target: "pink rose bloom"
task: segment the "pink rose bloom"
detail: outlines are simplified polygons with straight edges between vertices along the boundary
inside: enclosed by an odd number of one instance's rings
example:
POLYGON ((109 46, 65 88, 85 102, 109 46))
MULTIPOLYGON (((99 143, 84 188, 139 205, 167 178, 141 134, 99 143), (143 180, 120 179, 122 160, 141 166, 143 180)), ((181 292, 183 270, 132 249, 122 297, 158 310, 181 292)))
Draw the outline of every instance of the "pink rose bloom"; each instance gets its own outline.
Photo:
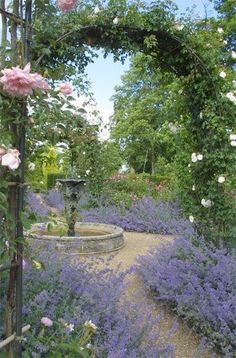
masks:
POLYGON ((68 11, 72 10, 75 5, 77 1, 78 0, 57 0, 57 5, 60 11, 61 10, 63 12, 70 12, 68 11))
POLYGON ((34 81, 30 74, 30 64, 27 64, 23 70, 17 67, 13 67, 10 69, 5 69, 1 71, 3 75, 0 80, 0 81, 3 85, 3 89, 8 93, 11 95, 18 95, 27 96, 32 94, 32 88, 34 81))
POLYGON ((35 73, 36 74, 31 74, 31 75, 34 80, 33 89, 37 89, 46 91, 50 88, 48 84, 43 77, 39 74, 35 73))
POLYGON ((2 156, 6 154, 6 149, 1 147, 0 148, 0 161, 2 158, 2 156))
POLYGON ((0 81, 3 85, 3 89, 9 94, 13 96, 18 95, 25 96, 32 95, 33 89, 48 90, 49 86, 40 74, 34 73, 30 73, 31 66, 29 62, 23 69, 17 67, 13 67, 10 69, 5 69, 1 71, 3 75, 0 79, 0 81))
POLYGON ((44 326, 49 327, 51 327, 53 325, 53 321, 50 319, 46 317, 43 317, 41 320, 41 322, 44 326))
POLYGON ((6 166, 10 169, 14 170, 18 168, 20 164, 21 161, 19 157, 20 153, 17 149, 8 149, 6 154, 3 155, 1 161, 2 159, 2 166, 6 166))
POLYGON ((67 82, 63 83, 59 86, 60 90, 61 93, 66 96, 71 94, 73 91, 71 84, 67 82))

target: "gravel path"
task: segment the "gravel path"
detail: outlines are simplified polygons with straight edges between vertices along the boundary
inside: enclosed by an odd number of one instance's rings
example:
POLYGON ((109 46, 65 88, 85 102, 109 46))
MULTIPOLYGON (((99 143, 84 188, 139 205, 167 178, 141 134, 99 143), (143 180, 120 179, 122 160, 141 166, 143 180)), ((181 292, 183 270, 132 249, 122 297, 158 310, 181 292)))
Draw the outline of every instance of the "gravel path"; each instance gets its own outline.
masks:
MULTIPOLYGON (((157 328, 161 333, 161 337, 164 342, 169 342, 175 345, 176 349, 175 358, 209 358, 212 356, 212 352, 199 352, 200 341, 197 335, 182 321, 178 321, 179 327, 175 334, 170 337, 168 333, 176 319, 176 318, 172 312, 162 307, 160 303, 156 303, 156 308, 153 312, 153 315, 157 315, 163 310, 163 317, 157 328)), ((139 255, 143 255, 152 247, 164 242, 169 242, 175 239, 170 236, 151 234, 143 233, 125 232, 125 247, 115 253, 115 255, 112 260, 109 260, 109 264, 111 268, 116 268, 119 263, 120 265, 120 270, 125 270, 131 267, 135 262, 135 258, 139 255)), ((141 279, 134 274, 130 274, 129 279, 130 287, 127 293, 127 295, 135 299, 134 291, 142 285, 141 279)), ((144 293, 144 298, 148 304, 153 304, 152 298, 148 293, 144 293)), ((103 254, 102 257, 109 257, 111 254, 103 254)), ((220 355, 215 356, 218 358, 223 357, 220 355)))

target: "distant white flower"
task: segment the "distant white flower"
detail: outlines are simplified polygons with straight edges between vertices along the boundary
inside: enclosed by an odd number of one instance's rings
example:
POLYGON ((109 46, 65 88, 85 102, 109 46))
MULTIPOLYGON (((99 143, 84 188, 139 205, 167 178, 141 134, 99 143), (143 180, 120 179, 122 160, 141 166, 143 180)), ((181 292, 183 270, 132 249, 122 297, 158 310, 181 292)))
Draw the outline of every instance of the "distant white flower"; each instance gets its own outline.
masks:
POLYGON ((236 52, 234 51, 232 51, 231 54, 232 58, 235 59, 236 59, 236 52))
POLYGON ((225 181, 225 177, 224 176, 220 176, 219 178, 218 176, 218 182, 220 183, 224 183, 225 181))
POLYGON ((44 182, 42 181, 40 181, 40 184, 44 184, 44 182))
POLYGON ((189 217, 189 220, 192 224, 194 222, 194 218, 191 214, 189 217))
POLYGON ((9 246, 9 241, 6 240, 5 243, 6 248, 9 249, 10 245, 9 246))
POLYGON ((223 71, 222 70, 219 74, 219 75, 221 78, 225 78, 226 77, 226 73, 223 71))
POLYGON ((199 118, 202 119, 203 117, 203 113, 201 111, 199 114, 199 118))
POLYGON ((98 14, 100 11, 99 7, 96 5, 96 7, 94 9, 94 14, 98 14))
POLYGON ((183 30, 184 26, 184 25, 180 23, 176 23, 174 27, 177 31, 179 31, 183 30))
POLYGON ((236 104, 236 97, 233 92, 228 92, 226 95, 226 96, 229 100, 235 104, 236 104))
POLYGON ((74 331, 74 324, 69 323, 65 322, 67 323, 64 323, 65 329, 66 327, 69 331, 70 332, 74 331))
POLYGON ((171 123, 169 123, 169 128, 172 133, 175 134, 178 132, 178 128, 175 124, 171 123))
POLYGON ((195 185, 192 186, 192 191, 195 191, 196 189, 195 185))
POLYGON ((221 34, 225 32, 224 31, 222 28, 218 28, 217 31, 217 32, 221 34))
POLYGON ((117 25, 119 21, 118 17, 115 17, 113 20, 113 24, 117 25))
POLYGON ((191 164, 188 164, 188 168, 192 167, 191 166, 191 164))
POLYGON ((28 167, 29 171, 34 171, 36 166, 35 164, 31 162, 32 163, 29 163, 28 167))
POLYGON ((85 327, 90 328, 94 331, 98 330, 97 329, 97 327, 90 319, 88 322, 87 320, 84 324, 85 327))
POLYGON ((223 42, 224 45, 227 45, 228 43, 225 39, 223 42))
POLYGON ((84 151, 81 153, 84 155, 87 153, 84 151))
POLYGON ((85 173, 87 174, 85 175, 88 175, 90 174, 90 169, 89 169, 88 170, 87 169, 85 173))
POLYGON ((194 163, 198 161, 201 161, 203 159, 203 155, 201 154, 192 153, 191 158, 192 162, 194 162, 194 163))
POLYGON ((202 206, 203 206, 207 208, 208 208, 212 206, 212 202, 209 198, 208 200, 202 199, 201 202, 202 206))
POLYGON ((230 143, 232 147, 236 147, 236 141, 232 140, 234 141, 230 141, 232 142, 230 143))
POLYGON ((178 92, 179 95, 180 93, 180 96, 183 92, 183 90, 181 88, 178 92))
POLYGON ((231 141, 236 141, 236 134, 230 134, 230 137, 229 137, 231 141))
POLYGON ((91 349, 92 348, 92 344, 90 343, 89 342, 86 346, 87 349, 91 349))
POLYGON ((192 153, 191 158, 192 162, 194 162, 194 163, 198 161, 197 154, 196 153, 192 153))

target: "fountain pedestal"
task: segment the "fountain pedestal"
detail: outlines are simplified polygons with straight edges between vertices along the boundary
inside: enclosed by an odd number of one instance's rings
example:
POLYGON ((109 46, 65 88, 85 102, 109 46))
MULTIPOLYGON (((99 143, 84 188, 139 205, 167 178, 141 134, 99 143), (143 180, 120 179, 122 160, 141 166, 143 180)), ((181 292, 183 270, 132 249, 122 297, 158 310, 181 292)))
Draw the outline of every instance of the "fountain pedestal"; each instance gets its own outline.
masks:
POLYGON ((65 204, 65 217, 67 222, 68 228, 67 236, 75 236, 75 224, 78 217, 78 210, 79 212, 78 203, 80 198, 85 189, 86 183, 87 182, 83 179, 58 179, 57 182, 59 186, 59 188, 63 195, 65 204))

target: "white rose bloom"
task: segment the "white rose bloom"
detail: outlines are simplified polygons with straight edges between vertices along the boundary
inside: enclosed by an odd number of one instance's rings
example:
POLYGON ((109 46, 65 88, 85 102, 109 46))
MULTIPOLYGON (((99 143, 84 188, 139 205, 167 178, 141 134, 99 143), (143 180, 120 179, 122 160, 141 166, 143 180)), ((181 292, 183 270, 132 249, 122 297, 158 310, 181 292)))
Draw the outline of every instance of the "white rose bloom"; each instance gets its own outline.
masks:
POLYGON ((197 156, 197 160, 201 161, 203 159, 203 155, 202 154, 198 154, 197 156))
POLYGON ((172 133, 175 134, 178 132, 178 128, 175 124, 171 123, 169 123, 169 128, 172 133))
POLYGON ((179 31, 183 30, 184 26, 184 25, 180 23, 176 23, 174 27, 177 31, 179 31))
POLYGON ((236 134, 230 134, 230 137, 229 137, 231 141, 235 141, 236 139, 236 134))
POLYGON ((212 206, 212 202, 209 198, 208 200, 202 199, 201 202, 202 205, 207 208, 212 206))
POLYGON ((197 162, 198 159, 196 153, 192 153, 191 158, 192 162, 195 162, 193 163, 197 162))
POLYGON ((218 182, 220 183, 224 183, 225 181, 225 177, 224 176, 220 176, 219 178, 218 176, 218 182))
POLYGON ((236 147, 236 141, 232 140, 234 141, 231 141, 230 145, 231 143, 231 146, 236 147))
POLYGON ((219 75, 221 78, 225 78, 226 77, 226 73, 223 71, 222 70, 219 74, 219 75))
POLYGON ((205 206, 207 207, 211 207, 213 204, 211 200, 209 198, 207 201, 206 199, 205 206))
POLYGON ((113 24, 117 25, 119 21, 118 17, 115 17, 113 20, 113 24))
POLYGON ((98 14, 100 11, 99 7, 97 5, 94 9, 94 14, 98 14))
POLYGON ((236 104, 236 97, 233 92, 228 92, 226 95, 226 96, 229 100, 235 104, 236 104))
POLYGON ((16 149, 8 149, 8 150, 6 154, 2 156, 1 161, 2 159, 2 166, 6 166, 10 169, 14 170, 18 168, 20 164, 21 161, 19 157, 20 156, 20 152, 16 149))
POLYGON ((194 218, 191 214, 189 217, 189 220, 192 224, 194 222, 194 218))
POLYGON ((232 51, 231 54, 232 58, 235 59, 236 59, 236 52, 234 51, 232 51))
POLYGON ((31 162, 32 163, 29 163, 28 167, 29 171, 34 171, 36 166, 35 164, 31 162))
POLYGON ((224 30, 222 28, 218 28, 217 30, 219 34, 220 32, 220 34, 224 33, 224 30))

